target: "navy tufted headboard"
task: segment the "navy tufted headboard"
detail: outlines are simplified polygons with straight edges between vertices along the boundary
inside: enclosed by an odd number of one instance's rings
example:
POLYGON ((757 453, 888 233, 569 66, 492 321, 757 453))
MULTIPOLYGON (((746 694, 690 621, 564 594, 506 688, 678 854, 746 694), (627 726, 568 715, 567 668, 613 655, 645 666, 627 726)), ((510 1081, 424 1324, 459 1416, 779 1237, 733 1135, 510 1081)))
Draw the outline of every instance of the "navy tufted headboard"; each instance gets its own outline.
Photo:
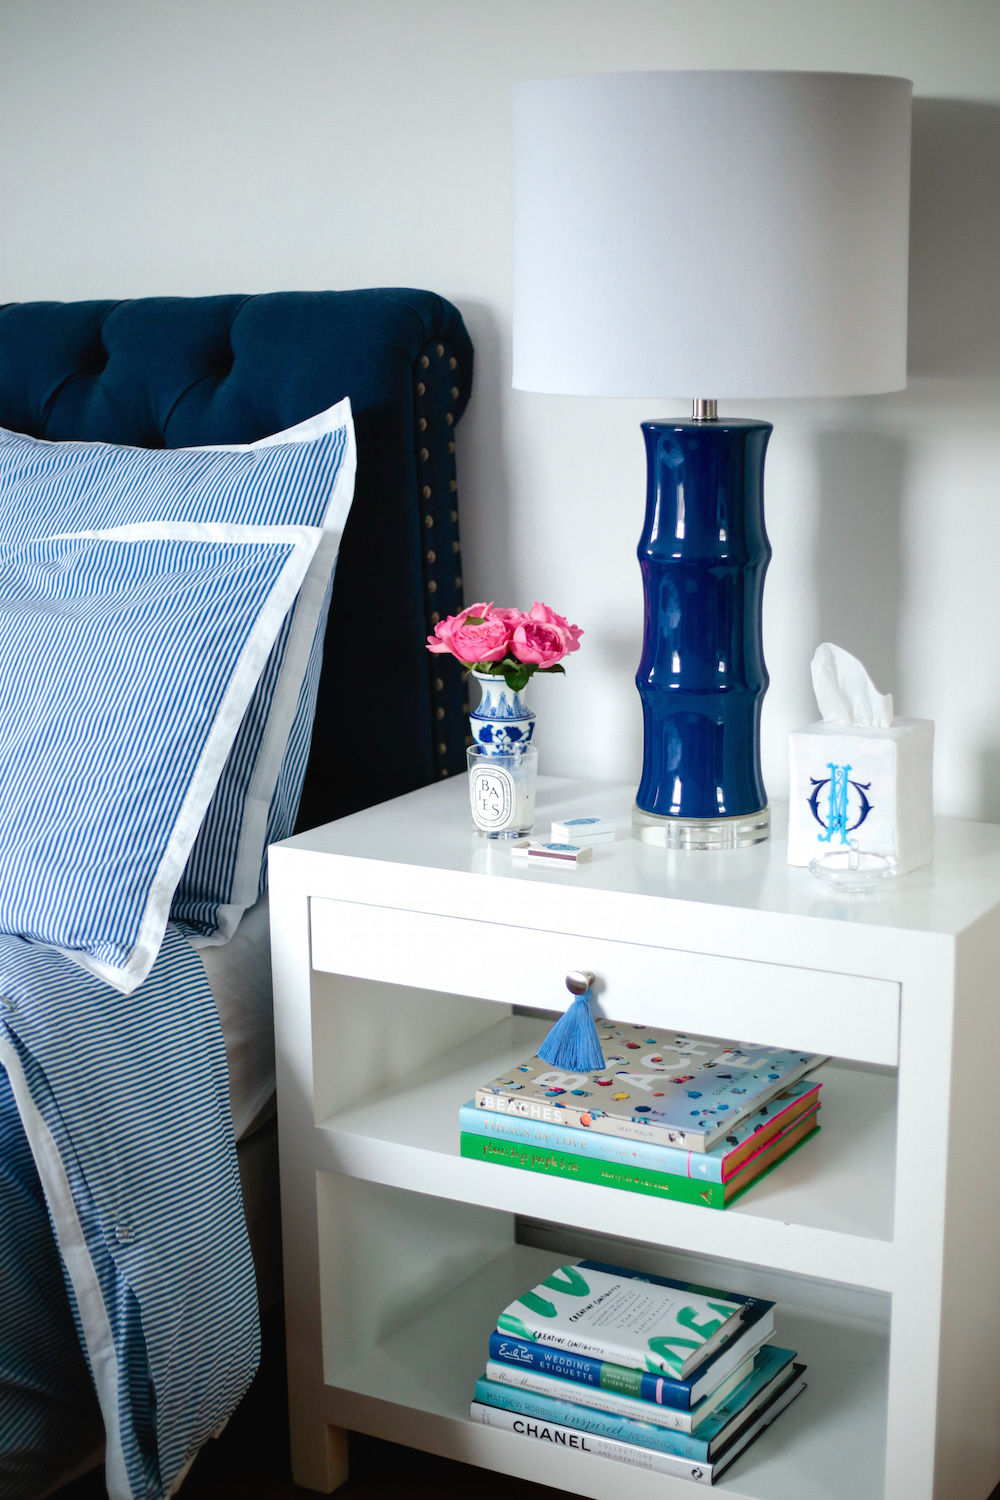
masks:
POLYGON ((453 428, 469 401, 473 348, 457 309, 423 290, 376 290, 4 305, 0 309, 0 426, 51 440, 96 440, 150 448, 250 442, 290 426, 350 396, 359 441, 357 491, 338 561, 312 750, 298 826, 309 827, 464 769, 466 728, 461 670, 451 659, 427 656, 423 641, 439 617, 462 607, 453 428))

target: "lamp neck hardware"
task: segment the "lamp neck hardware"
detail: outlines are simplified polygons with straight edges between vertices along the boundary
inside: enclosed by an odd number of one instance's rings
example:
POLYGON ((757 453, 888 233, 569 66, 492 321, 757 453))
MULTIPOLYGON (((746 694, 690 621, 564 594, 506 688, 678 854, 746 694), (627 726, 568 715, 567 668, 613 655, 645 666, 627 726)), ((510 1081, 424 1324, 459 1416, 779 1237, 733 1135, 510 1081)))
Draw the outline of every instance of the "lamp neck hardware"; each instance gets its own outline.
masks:
POLYGON ((694 398, 692 402, 692 420, 699 422, 716 421, 718 418, 717 399, 694 398))

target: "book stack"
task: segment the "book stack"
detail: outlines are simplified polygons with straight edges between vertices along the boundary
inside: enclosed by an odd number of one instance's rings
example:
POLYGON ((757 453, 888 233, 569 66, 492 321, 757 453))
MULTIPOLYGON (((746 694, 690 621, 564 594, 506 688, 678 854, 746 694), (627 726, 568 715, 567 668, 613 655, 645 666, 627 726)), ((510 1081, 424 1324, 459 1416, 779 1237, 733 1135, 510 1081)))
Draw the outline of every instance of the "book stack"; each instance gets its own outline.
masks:
POLYGON ((460 1111, 461 1155, 491 1163, 722 1209, 818 1131, 821 1084, 806 1078, 826 1057, 600 1020, 595 1024, 605 1067, 594 1072, 570 1074, 534 1057, 482 1087, 460 1111))
POLYGON ((504 1310, 490 1339, 488 1363, 470 1408, 471 1419, 530 1439, 711 1485, 805 1387, 805 1366, 797 1362, 797 1352, 772 1345, 774 1303, 587 1260, 563 1266, 504 1310))

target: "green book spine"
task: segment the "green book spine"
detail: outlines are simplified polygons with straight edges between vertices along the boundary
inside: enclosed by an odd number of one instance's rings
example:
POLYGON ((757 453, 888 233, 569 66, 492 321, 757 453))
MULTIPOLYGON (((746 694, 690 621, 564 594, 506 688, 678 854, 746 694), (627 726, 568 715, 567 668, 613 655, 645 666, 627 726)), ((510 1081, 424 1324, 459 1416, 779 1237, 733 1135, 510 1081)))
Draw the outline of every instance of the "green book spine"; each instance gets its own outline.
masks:
POLYGON ((725 1186, 652 1170, 639 1169, 557 1150, 542 1149, 510 1141, 461 1132, 461 1156, 562 1178, 586 1182, 717 1209, 725 1208, 725 1186))

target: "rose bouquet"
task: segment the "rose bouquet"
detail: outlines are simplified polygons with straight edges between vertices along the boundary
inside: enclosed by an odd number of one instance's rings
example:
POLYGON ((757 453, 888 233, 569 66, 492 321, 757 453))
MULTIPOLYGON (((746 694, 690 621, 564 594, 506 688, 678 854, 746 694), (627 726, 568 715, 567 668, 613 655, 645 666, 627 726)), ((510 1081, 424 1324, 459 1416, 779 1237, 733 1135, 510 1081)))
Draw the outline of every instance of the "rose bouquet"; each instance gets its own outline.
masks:
POLYGON ((467 668, 477 673, 503 677, 512 692, 521 692, 535 672, 563 673, 562 658, 578 649, 582 630, 537 600, 527 614, 512 608, 496 608, 493 603, 476 603, 438 623, 433 636, 428 637, 427 648, 432 653, 453 655, 467 668))

